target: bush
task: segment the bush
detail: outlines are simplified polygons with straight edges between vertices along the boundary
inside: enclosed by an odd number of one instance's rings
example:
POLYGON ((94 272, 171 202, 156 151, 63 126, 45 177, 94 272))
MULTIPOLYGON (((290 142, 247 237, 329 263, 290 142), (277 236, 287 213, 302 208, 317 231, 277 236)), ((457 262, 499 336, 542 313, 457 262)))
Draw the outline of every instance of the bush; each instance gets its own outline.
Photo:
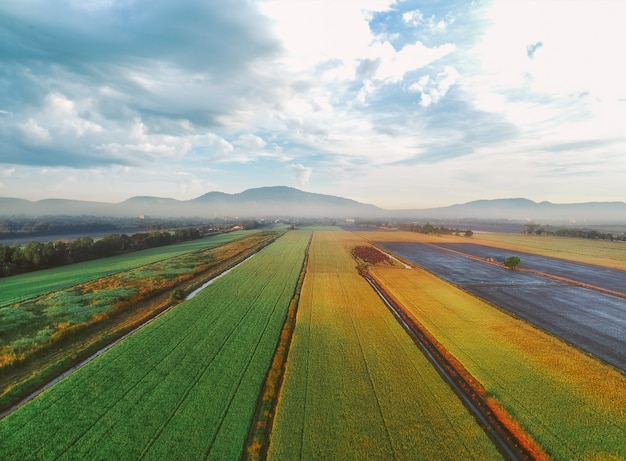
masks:
POLYGON ((512 256, 505 258, 504 262, 505 266, 506 266, 511 269, 515 269, 520 264, 521 260, 518 256, 512 256))
POLYGON ((184 290, 179 288, 174 290, 173 291, 170 298, 173 301, 182 301, 186 298, 186 294, 184 290))

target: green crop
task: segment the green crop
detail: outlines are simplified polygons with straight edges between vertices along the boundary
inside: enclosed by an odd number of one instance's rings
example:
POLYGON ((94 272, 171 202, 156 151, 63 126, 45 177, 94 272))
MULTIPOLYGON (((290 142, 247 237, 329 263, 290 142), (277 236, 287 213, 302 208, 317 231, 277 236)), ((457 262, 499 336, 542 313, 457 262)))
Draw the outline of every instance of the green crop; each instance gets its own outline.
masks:
POLYGON ((250 231, 237 231, 173 245, 143 250, 123 255, 89 261, 0 279, 0 307, 66 288, 102 277, 170 258, 188 252, 220 245, 249 235, 250 231))
POLYGON ((240 454, 261 386, 270 363, 299 274, 310 232, 297 231, 288 233, 195 296, 135 333, 100 357, 77 371, 29 403, 0 421, 0 459, 161 459, 237 459, 240 454))

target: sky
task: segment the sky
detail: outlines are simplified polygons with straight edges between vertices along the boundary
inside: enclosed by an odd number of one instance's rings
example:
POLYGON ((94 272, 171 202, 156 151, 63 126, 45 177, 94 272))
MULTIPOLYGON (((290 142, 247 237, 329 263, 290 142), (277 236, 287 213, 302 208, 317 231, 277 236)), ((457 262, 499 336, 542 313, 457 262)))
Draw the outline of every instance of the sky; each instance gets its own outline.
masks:
POLYGON ((32 0, 3 0, 0 4, 0 196, 31 199, 58 198, 118 202, 133 196, 154 196, 188 200, 214 190, 233 194, 254 187, 285 185, 311 192, 341 196, 389 209, 430 208, 481 199, 522 197, 557 203, 626 201, 626 65, 624 61, 626 2, 619 0, 447 0, 32 0))

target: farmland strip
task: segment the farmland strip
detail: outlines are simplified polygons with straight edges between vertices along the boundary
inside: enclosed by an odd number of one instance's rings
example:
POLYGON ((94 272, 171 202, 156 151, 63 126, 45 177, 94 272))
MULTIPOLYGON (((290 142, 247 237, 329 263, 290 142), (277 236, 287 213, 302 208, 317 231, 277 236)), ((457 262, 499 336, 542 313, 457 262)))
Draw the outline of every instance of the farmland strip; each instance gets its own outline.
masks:
MULTIPOLYGON (((582 282, 561 276, 556 275, 536 270, 521 267, 517 267, 515 270, 519 272, 523 272, 532 274, 551 279, 556 281, 565 283, 570 285, 589 289, 614 296, 626 299, 626 292, 622 292, 605 288, 592 284, 582 282)), ((491 261, 481 257, 462 251, 440 245, 432 244, 424 244, 440 249, 464 256, 470 259, 500 267, 504 269, 509 269, 505 265, 496 261, 491 261)))
POLYGON ((144 454, 151 459, 186 459, 203 458, 208 453, 210 459, 231 459, 239 457, 261 384, 269 366, 301 266, 310 233, 298 231, 284 235, 254 258, 195 297, 135 334, 22 408, 0 421, 0 459, 21 459, 30 455, 48 459, 62 457, 74 459, 97 458, 137 458, 156 433, 157 438, 144 454))
POLYGON ((314 232, 288 363, 273 426, 268 458, 281 460, 322 459, 502 459, 493 444, 426 359, 416 350, 413 342, 364 279, 358 275, 349 249, 364 242, 349 232, 335 230, 314 232))
POLYGON ((281 333, 277 347, 257 402, 254 415, 251 422, 241 460, 266 460, 269 446, 269 440, 278 398, 278 394, 284 378, 286 364, 295 325, 299 298, 308 262, 309 250, 313 234, 312 233, 306 248, 300 273, 281 333))
MULTIPOLYGON (((354 336, 357 341, 358 347, 360 351, 367 380, 372 390, 375 404, 383 424, 384 431, 393 454, 393 458, 397 460, 398 456, 395 450, 393 442, 382 407, 376 386, 373 380, 369 365, 366 356, 361 337, 360 332, 355 323, 353 312, 354 306, 349 306, 350 310, 350 316, 351 324, 354 330, 354 336)), ((349 295, 345 292, 346 288, 345 285, 341 287, 343 292, 346 299, 349 295)))
POLYGON ((489 407, 486 401, 463 376, 445 356, 443 352, 433 343, 419 326, 406 313, 384 290, 370 275, 363 273, 364 277, 376 292, 411 337, 444 379, 459 397, 496 445, 499 450, 507 459, 516 460, 529 460, 536 459, 536 454, 512 433, 508 428, 489 407))
POLYGON ((531 435, 554 459, 590 459, 611 458, 620 459, 626 456, 626 378, 615 369, 519 319, 511 316, 424 270, 408 271, 396 268, 374 267, 369 270, 389 293, 443 345, 481 384, 489 402, 493 401, 513 415, 523 430, 531 435))

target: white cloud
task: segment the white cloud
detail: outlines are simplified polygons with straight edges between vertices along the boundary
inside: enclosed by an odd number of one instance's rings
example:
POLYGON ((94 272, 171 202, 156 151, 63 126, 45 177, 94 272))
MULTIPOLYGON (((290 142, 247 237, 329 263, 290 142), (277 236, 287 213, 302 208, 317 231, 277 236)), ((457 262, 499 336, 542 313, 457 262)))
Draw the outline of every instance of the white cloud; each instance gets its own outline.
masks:
POLYGON ((206 148, 218 158, 227 158, 236 150, 232 144, 223 138, 213 133, 204 133, 206 134, 191 136, 189 139, 194 147, 206 148))
POLYGON ((375 74, 376 79, 387 82, 397 82, 402 81, 406 73, 410 71, 420 69, 437 60, 449 54, 455 50, 455 44, 446 44, 430 48, 419 42, 406 46, 397 52, 389 42, 379 43, 375 43, 371 48, 370 59, 380 59, 381 62, 375 74))
POLYGON ((318 63, 336 59, 348 65, 356 57, 365 55, 372 39, 367 18, 370 11, 387 11, 392 0, 369 0, 359 1, 307 0, 303 1, 283 0, 272 0, 260 3, 261 10, 274 20, 274 29, 277 35, 282 41, 287 53, 289 69, 294 72, 305 71, 315 67, 318 63))
POLYGON ((626 3, 617 1, 575 2, 550 2, 532 0, 524 2, 497 1, 489 13, 492 24, 474 52, 482 66, 481 79, 497 91, 506 88, 519 87, 538 92, 563 95, 575 92, 587 91, 606 98, 626 97, 626 89, 623 84, 626 78, 626 68, 615 54, 615 44, 626 41, 626 31, 621 23, 626 11, 626 3), (535 47, 534 60, 528 57, 529 47, 535 47), (542 44, 540 51, 536 49, 538 43, 542 44))
POLYGON ((441 100, 452 86, 456 83, 460 75, 454 67, 450 66, 445 66, 444 70, 437 74, 437 76, 433 78, 427 75, 422 77, 416 82, 408 87, 409 91, 417 92, 421 93, 420 105, 426 107, 441 100))
POLYGON ((309 184, 310 179, 313 172, 313 169, 310 167, 306 167, 300 163, 296 164, 292 164, 287 167, 295 173, 297 179, 301 186, 305 186, 309 184))
POLYGON ((93 133, 100 133, 104 129, 98 124, 86 119, 79 115, 79 110, 83 112, 88 112, 92 110, 92 101, 87 99, 77 102, 71 100, 62 94, 54 92, 49 94, 44 98, 42 107, 37 116, 43 124, 47 125, 51 130, 70 137, 80 137, 86 134, 93 133))
POLYGON ((18 125, 20 129, 24 138, 24 142, 28 144, 45 144, 49 142, 52 138, 47 128, 41 126, 34 120, 31 118, 25 122, 18 125))
POLYGON ((326 0, 296 2, 288 0, 272 0, 261 4, 262 10, 275 20, 275 31, 286 49, 285 64, 290 71, 295 73, 316 71, 320 64, 331 62, 335 64, 320 73, 325 81, 345 81, 354 79, 359 63, 366 59, 381 60, 375 76, 376 80, 388 82, 399 82, 407 72, 420 68, 454 51, 455 46, 450 43, 430 48, 418 41, 405 46, 400 50, 396 50, 386 38, 374 36, 369 27, 368 19, 372 11, 386 11, 389 7, 390 1, 339 2, 326 0))
POLYGON ((240 135, 240 137, 233 143, 244 148, 248 150, 254 151, 259 150, 264 148, 267 144, 262 138, 251 133, 240 135))
POLYGON ((426 28, 430 32, 444 32, 448 25, 444 19, 437 20, 434 15, 426 18, 420 10, 418 9, 414 10, 403 13, 402 17, 404 22, 411 25, 415 27, 419 27, 426 28))

